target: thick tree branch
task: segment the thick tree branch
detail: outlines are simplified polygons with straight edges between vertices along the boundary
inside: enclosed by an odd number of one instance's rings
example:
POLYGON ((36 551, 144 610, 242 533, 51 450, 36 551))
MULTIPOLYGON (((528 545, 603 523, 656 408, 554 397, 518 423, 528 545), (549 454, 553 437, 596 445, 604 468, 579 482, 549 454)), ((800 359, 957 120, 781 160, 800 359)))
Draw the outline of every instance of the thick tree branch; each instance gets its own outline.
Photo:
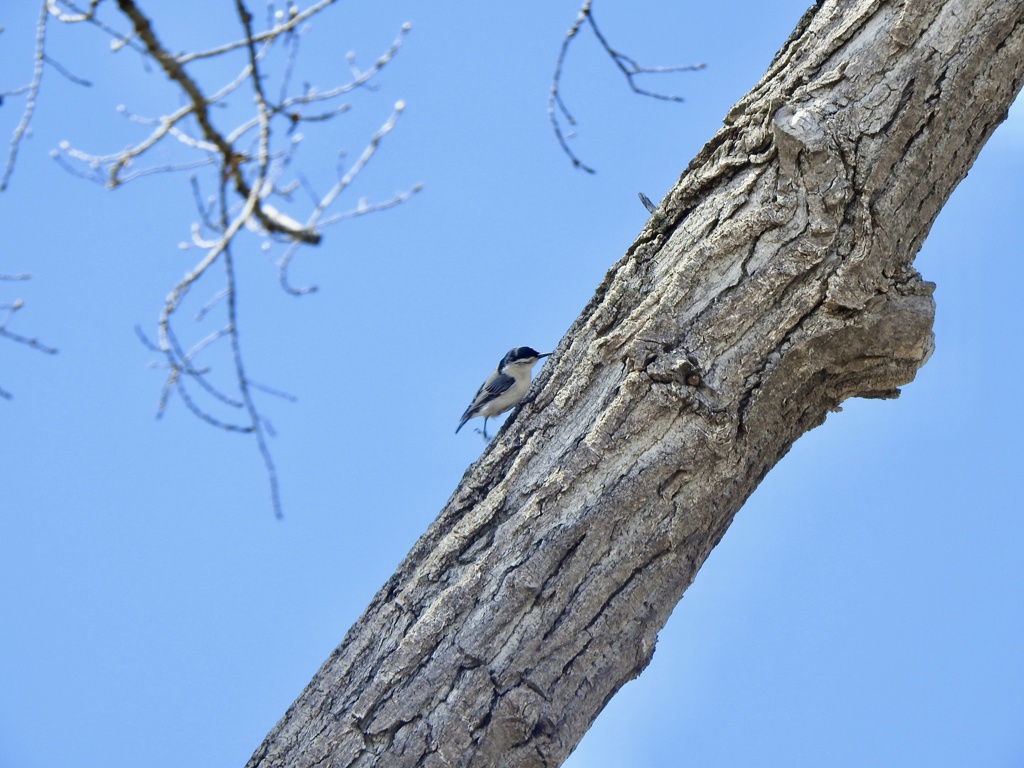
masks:
POLYGON ((1016 0, 951 0, 931 4, 865 1, 822 3, 808 13, 760 83, 730 111, 727 123, 695 158, 626 255, 612 268, 539 377, 532 397, 470 470, 440 515, 249 762, 249 766, 553 766, 565 759, 611 695, 648 665, 660 628, 743 502, 794 441, 849 397, 893 397, 932 353, 932 290, 911 264, 941 206, 1000 121, 1024 81, 1024 6, 1016 0))
POLYGON ((622 260, 613 267, 538 379, 533 396, 469 471, 439 516, 249 762, 249 766, 554 766, 563 761, 615 690, 645 669, 666 618, 751 491, 796 439, 849 397, 893 397, 932 353, 932 290, 911 264, 941 206, 964 175, 1024 81, 1024 6, 1017 0, 948 0, 929 4, 862 0, 824 3, 808 12, 761 82, 731 110, 727 123, 695 158, 622 260))

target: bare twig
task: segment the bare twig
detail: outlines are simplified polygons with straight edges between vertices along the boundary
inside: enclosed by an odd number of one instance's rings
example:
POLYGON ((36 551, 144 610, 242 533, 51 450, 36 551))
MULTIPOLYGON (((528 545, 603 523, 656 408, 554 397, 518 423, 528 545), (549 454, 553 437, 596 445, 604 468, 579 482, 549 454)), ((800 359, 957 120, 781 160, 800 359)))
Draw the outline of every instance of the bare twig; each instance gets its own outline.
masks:
MULTIPOLYGON (((355 210, 346 212, 321 220, 323 213, 354 180, 367 164, 375 153, 381 141, 395 126, 405 107, 404 102, 400 101, 394 105, 394 110, 387 120, 374 134, 357 160, 318 202, 306 224, 307 228, 323 228, 350 218, 387 209, 403 202, 413 195, 422 190, 422 185, 414 185, 409 191, 397 194, 389 200, 381 203, 371 204, 361 201, 355 210)), ((295 288, 290 285, 287 274, 290 263, 296 251, 296 247, 290 247, 278 263, 281 287, 292 295, 302 295, 316 291, 316 286, 295 288)))
POLYGON ((182 65, 198 59, 214 57, 243 47, 247 47, 252 43, 259 43, 267 41, 273 41, 281 35, 292 30, 303 22, 319 13, 337 0, 321 0, 303 11, 295 13, 289 12, 287 21, 281 21, 284 16, 284 12, 279 12, 279 23, 270 29, 245 39, 204 51, 185 54, 178 57, 178 63, 182 65))
POLYGON ((632 58, 612 48, 597 26, 591 10, 592 0, 584 0, 577 16, 562 42, 557 59, 547 106, 548 116, 559 145, 575 167, 592 174, 596 171, 581 161, 568 145, 568 139, 572 138, 572 134, 567 135, 562 131, 561 118, 570 126, 576 126, 576 121, 561 97, 561 75, 569 48, 584 23, 588 23, 599 43, 625 77, 630 88, 634 93, 656 99, 677 102, 683 102, 683 97, 663 94, 645 89, 637 85, 636 76, 642 74, 660 74, 703 70, 704 64, 663 67, 642 67, 632 58))
POLYGON ((132 34, 125 34, 111 27, 104 22, 96 18, 96 11, 100 0, 90 0, 88 10, 83 10, 69 0, 47 0, 47 11, 60 22, 69 24, 80 23, 86 23, 94 26, 113 38, 110 49, 115 52, 127 46, 139 53, 145 54, 145 49, 134 39, 132 34), (60 6, 69 9, 73 13, 65 13, 60 10, 60 6))
MULTIPOLYGON (((0 303, 0 337, 18 343, 45 354, 56 354, 59 350, 43 343, 37 338, 25 336, 9 330, 7 326, 12 320, 17 312, 24 307, 24 303, 20 298, 10 302, 0 303)), ((30 274, 0 274, 0 281, 24 281, 30 279, 30 274)), ((0 397, 9 401, 14 395, 0 387, 0 397)))
POLYGON ((86 79, 76 76, 51 57, 45 54, 43 57, 44 62, 55 69, 55 70, 69 81, 77 85, 85 87, 91 87, 92 83, 86 79))
POLYGON ((0 311, 6 312, 6 316, 0 319, 0 336, 46 354, 57 354, 58 350, 42 342, 38 338, 25 336, 9 330, 7 326, 18 310, 24 307, 24 303, 20 299, 8 304, 0 304, 0 311))
POLYGON ((189 241, 179 244, 182 250, 200 249, 201 255, 165 297, 153 341, 136 329, 145 346, 159 355, 166 372, 157 407, 157 417, 164 415, 173 394, 200 420, 219 429, 254 436, 267 474, 274 513, 280 518, 282 509, 277 471, 268 446, 274 430, 256 402, 261 393, 294 401, 294 396, 250 379, 241 348, 236 254, 247 231, 255 233, 265 251, 282 242, 285 253, 278 261, 282 284, 290 293, 304 293, 287 285, 286 267, 301 246, 319 244, 324 228, 353 217, 396 206, 420 190, 420 184, 381 202, 358 201, 351 210, 334 210, 395 125, 404 105, 399 101, 388 119, 370 138, 359 157, 323 195, 317 195, 303 176, 290 168, 303 137, 297 129, 302 122, 320 125, 347 112, 350 106, 340 100, 360 89, 370 89, 374 78, 397 54, 411 26, 404 24, 389 47, 365 70, 356 68, 350 55, 351 78, 325 88, 307 84, 292 88, 303 24, 335 1, 319 0, 303 11, 268 9, 267 30, 257 30, 247 0, 233 0, 242 39, 206 50, 172 54, 141 7, 142 0, 91 1, 83 8, 68 0, 45 0, 33 82, 18 91, 34 104, 43 61, 64 70, 43 53, 42 27, 46 16, 68 23, 87 23, 114 37, 114 50, 129 46, 153 63, 182 93, 181 103, 159 117, 148 117, 118 108, 129 124, 143 129, 142 137, 121 151, 105 154, 85 151, 66 141, 52 154, 69 172, 112 188, 151 174, 213 167, 212 171, 188 176, 197 214, 189 241), (212 89, 188 69, 191 62, 220 57, 236 65, 235 74, 212 89), (218 124, 222 119, 214 109, 248 90, 254 110, 230 128, 218 124), (224 267, 223 282, 206 302, 193 298, 194 290, 218 262, 224 267), (114 6, 130 23, 131 33, 119 32, 98 16, 104 8, 114 6), (282 72, 271 82, 268 73, 270 51, 277 42, 286 46, 282 72), (312 194, 312 205, 303 216, 290 214, 295 190, 302 187, 312 194), (182 333, 182 309, 188 300, 196 323, 209 324, 203 333, 182 333), (147 166, 142 161, 158 146, 186 156, 147 166), (202 189, 215 192, 205 200, 202 189))
POLYGON ((90 0, 88 9, 84 11, 78 8, 72 3, 67 0, 48 0, 44 4, 46 11, 64 23, 92 22, 94 20, 95 12, 100 0, 90 0), (74 12, 71 14, 66 14, 60 11, 59 5, 69 8, 74 12))
POLYGON ((44 1, 36 30, 36 42, 33 57, 33 73, 29 85, 24 89, 18 89, 26 94, 25 105, 21 118, 13 134, 4 171, 0 181, 0 191, 6 190, 14 168, 20 144, 28 129, 34 112, 44 69, 44 61, 46 26, 48 15, 47 5, 44 1))
POLYGON ((272 505, 276 517, 280 520, 283 516, 279 482, 275 465, 267 443, 267 426, 263 417, 258 410, 251 393, 251 383, 246 374, 242 355, 238 330, 234 268, 229 246, 224 253, 224 262, 228 285, 227 299, 232 356, 235 367, 237 382, 244 404, 245 410, 250 419, 251 430, 255 437, 269 482, 272 505))
POLYGON ((613 49, 600 31, 589 8, 591 0, 586 0, 586 19, 599 42, 626 78, 631 89, 638 94, 661 100, 680 102, 684 101, 683 97, 672 95, 666 95, 640 88, 635 81, 635 76, 639 74, 656 74, 698 71, 705 68, 705 64, 647 68, 641 66, 632 58, 613 49))
POLYGON ((560 92, 560 82, 563 65, 571 42, 576 36, 589 11, 591 0, 586 0, 563 41, 558 55, 547 107, 548 114, 556 137, 563 150, 572 162, 573 166, 591 174, 596 171, 586 165, 572 152, 563 133, 555 110, 556 106, 570 125, 577 124, 562 100, 560 92))
MULTIPOLYGON (((32 337, 27 337, 8 330, 5 322, 0 327, 0 336, 15 342, 19 343, 46 354, 56 354, 58 350, 43 343, 39 339, 32 337)), ((6 307, 0 305, 0 309, 16 309, 24 305, 17 305, 6 307)), ((10 316, 6 319, 10 320, 10 316)), ((14 315, 12 310, 11 315, 14 315)))
MULTIPOLYGON (((46 354, 56 354, 58 350, 41 342, 36 338, 29 337, 10 331, 7 327, 17 312, 25 306, 23 300, 17 299, 12 302, 0 303, 0 318, 0 336, 24 345, 46 354)), ((11 282, 27 281, 32 277, 27 273, 14 274, 6 274, 0 273, 0 281, 11 282)))

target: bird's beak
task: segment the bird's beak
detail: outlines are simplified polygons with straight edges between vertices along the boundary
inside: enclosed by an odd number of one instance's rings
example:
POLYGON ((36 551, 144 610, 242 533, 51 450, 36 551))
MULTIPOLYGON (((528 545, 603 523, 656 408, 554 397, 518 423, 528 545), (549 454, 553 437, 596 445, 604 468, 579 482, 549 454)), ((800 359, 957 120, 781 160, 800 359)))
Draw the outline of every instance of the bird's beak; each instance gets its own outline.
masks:
POLYGON ((543 353, 545 354, 540 354, 538 355, 538 359, 550 356, 553 353, 543 353))

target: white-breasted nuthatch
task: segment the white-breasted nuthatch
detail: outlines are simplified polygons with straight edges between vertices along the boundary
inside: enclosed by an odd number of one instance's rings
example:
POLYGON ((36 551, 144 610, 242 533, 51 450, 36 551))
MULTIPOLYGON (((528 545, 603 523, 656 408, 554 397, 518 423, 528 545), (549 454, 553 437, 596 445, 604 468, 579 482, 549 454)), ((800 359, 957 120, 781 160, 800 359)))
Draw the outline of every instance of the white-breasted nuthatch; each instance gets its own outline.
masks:
POLYGON ((532 366, 540 359, 548 356, 552 353, 541 354, 530 347, 514 347, 501 360, 493 372, 486 378, 463 415, 456 430, 456 434, 469 419, 479 416, 484 416, 483 436, 487 440, 486 422, 489 417, 496 416, 509 410, 519 403, 529 387, 531 380, 532 366))

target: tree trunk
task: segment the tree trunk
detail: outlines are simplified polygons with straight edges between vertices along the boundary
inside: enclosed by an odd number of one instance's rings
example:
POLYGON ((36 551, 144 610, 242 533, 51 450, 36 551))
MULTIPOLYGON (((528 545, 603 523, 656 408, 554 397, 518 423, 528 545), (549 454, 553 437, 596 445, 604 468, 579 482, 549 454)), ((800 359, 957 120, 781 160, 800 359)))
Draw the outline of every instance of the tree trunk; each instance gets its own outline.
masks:
POLYGON ((468 472, 445 508, 250 760, 255 766, 551 766, 563 761, 613 694, 649 664, 660 628, 745 499, 796 439, 848 397, 895 397, 932 352, 933 288, 910 266, 935 217, 1009 107, 1024 78, 1024 5, 1018 0, 851 0, 825 3, 808 11, 759 84, 731 110, 723 127, 691 163, 624 257, 612 268, 541 374, 531 397, 468 472))

